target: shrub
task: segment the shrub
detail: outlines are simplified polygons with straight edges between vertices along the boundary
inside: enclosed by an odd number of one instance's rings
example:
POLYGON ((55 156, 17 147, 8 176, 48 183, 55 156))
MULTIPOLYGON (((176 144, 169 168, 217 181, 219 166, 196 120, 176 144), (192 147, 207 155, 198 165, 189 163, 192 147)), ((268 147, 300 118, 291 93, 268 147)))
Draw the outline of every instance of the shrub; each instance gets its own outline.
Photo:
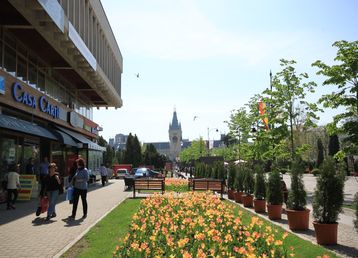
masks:
POLYGON ((317 176, 320 172, 318 168, 314 168, 312 171, 312 174, 315 176, 317 176))
POLYGON ((252 169, 248 168, 250 167, 245 166, 243 169, 243 186, 245 194, 249 195, 253 194, 254 190, 254 178, 252 169))
MULTIPOLYGON (((337 174, 336 167, 336 161, 331 157, 327 157, 323 162, 320 168, 320 173, 317 179, 316 189, 315 189, 313 201, 313 216, 318 223, 328 224, 337 222, 339 213, 341 212, 344 199, 343 191, 344 187, 344 179, 345 181, 344 171, 339 170, 337 174)), ((343 166, 338 166, 341 168, 343 166)))
POLYGON ((269 176, 267 187, 267 202, 272 205, 275 205, 282 204, 283 200, 283 194, 281 186, 281 180, 279 172, 276 170, 272 172, 271 172, 269 176))
POLYGON ((231 189, 235 188, 234 187, 235 177, 237 173, 236 172, 237 170, 235 164, 231 162, 229 165, 228 182, 228 187, 231 189))
POLYGON ((243 179, 244 181, 242 168, 241 165, 238 169, 236 174, 234 186, 237 191, 241 191, 245 190, 243 188, 243 179))
POLYGON ((306 202, 306 191, 304 190, 303 175, 303 168, 298 160, 296 160, 292 163, 291 176, 291 189, 288 196, 287 205, 288 208, 294 210, 305 210, 306 202))
POLYGON ((255 184, 254 193, 255 199, 260 200, 261 200, 265 199, 266 195, 266 182, 263 169, 262 166, 258 165, 256 166, 255 167, 256 174, 255 179, 255 184))

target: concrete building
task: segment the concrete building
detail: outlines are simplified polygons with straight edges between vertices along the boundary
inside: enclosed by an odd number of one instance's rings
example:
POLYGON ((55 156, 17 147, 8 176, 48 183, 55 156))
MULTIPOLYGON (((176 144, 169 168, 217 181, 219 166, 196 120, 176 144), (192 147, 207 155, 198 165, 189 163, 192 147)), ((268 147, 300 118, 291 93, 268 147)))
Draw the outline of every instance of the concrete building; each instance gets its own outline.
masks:
POLYGON ((119 109, 122 105, 121 92, 122 56, 100 1, 96 0, 83 0, 79 1, 67 0, 1 0, 0 5, 0 179, 2 179, 9 163, 18 162, 24 164, 21 173, 31 173, 24 169, 29 158, 33 158, 36 166, 45 155, 58 164, 60 173, 66 176, 74 159, 80 155, 86 160, 89 170, 97 170, 102 161, 102 153, 104 149, 96 144, 99 127, 93 120, 93 107, 115 107, 119 109))

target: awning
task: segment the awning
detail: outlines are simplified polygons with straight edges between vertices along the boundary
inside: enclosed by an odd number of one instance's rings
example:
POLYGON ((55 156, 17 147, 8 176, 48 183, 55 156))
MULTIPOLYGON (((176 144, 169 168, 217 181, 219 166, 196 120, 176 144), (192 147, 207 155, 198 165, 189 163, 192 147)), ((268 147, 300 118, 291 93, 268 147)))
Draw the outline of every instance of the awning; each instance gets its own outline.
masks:
POLYGON ((75 146, 73 147, 78 147, 78 145, 76 141, 74 141, 72 137, 71 137, 67 134, 59 130, 55 129, 53 129, 55 135, 56 133, 56 135, 61 142, 62 143, 66 145, 75 146))
POLYGON ((73 139, 80 143, 87 145, 88 149, 103 151, 107 150, 105 149, 107 148, 98 145, 87 138, 80 134, 69 130, 58 126, 56 126, 56 128, 72 137, 73 139))
POLYGON ((0 115, 0 128, 3 128, 20 132, 33 135, 42 137, 57 141, 58 140, 56 136, 48 130, 36 124, 23 120, 13 117, 1 114, 0 115))

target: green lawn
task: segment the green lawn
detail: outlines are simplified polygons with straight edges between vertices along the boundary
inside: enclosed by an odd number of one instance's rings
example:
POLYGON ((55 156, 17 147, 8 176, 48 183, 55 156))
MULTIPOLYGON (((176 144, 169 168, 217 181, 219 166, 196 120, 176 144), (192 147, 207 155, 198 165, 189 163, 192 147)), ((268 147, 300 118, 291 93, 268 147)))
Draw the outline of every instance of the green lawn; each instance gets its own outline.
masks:
MULTIPOLYGON (((113 211, 94 227, 77 243, 61 257, 112 257, 112 254, 118 242, 118 239, 123 237, 126 233, 131 222, 132 215, 138 210, 141 199, 127 199, 118 206, 113 211)), ((321 246, 315 245, 290 233, 286 240, 288 246, 294 246, 296 255, 296 257, 310 257, 323 256, 325 253, 331 257, 337 257, 337 256, 321 246)), ((237 214, 239 210, 243 211, 242 221, 249 223, 251 220, 252 213, 249 212, 236 205, 231 204, 236 214, 237 214)), ((284 233, 283 229, 269 222, 264 220, 264 223, 271 226, 279 231, 279 232, 284 233)))

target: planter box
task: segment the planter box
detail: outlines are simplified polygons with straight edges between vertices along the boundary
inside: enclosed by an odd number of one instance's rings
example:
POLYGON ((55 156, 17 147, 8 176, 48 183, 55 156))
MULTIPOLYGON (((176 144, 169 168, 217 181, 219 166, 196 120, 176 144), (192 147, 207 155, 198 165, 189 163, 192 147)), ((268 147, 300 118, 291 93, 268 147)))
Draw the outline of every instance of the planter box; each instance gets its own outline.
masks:
POLYGON ((315 230, 317 243, 321 245, 333 245, 337 244, 337 237, 338 223, 330 224, 325 224, 314 221, 313 223, 315 230))
POLYGON ((282 204, 274 205, 268 204, 267 207, 268 212, 268 216, 270 220, 277 220, 281 219, 282 213, 282 204))
POLYGON ((289 227, 292 230, 307 230, 309 227, 309 215, 310 211, 309 209, 301 210, 294 210, 286 209, 288 219, 289 227))
POLYGON ((243 196, 242 194, 242 202, 245 208, 246 207, 253 207, 253 195, 248 195, 244 194, 243 196))
POLYGON ((266 210, 266 200, 254 200, 254 209, 256 213, 264 213, 266 210))

